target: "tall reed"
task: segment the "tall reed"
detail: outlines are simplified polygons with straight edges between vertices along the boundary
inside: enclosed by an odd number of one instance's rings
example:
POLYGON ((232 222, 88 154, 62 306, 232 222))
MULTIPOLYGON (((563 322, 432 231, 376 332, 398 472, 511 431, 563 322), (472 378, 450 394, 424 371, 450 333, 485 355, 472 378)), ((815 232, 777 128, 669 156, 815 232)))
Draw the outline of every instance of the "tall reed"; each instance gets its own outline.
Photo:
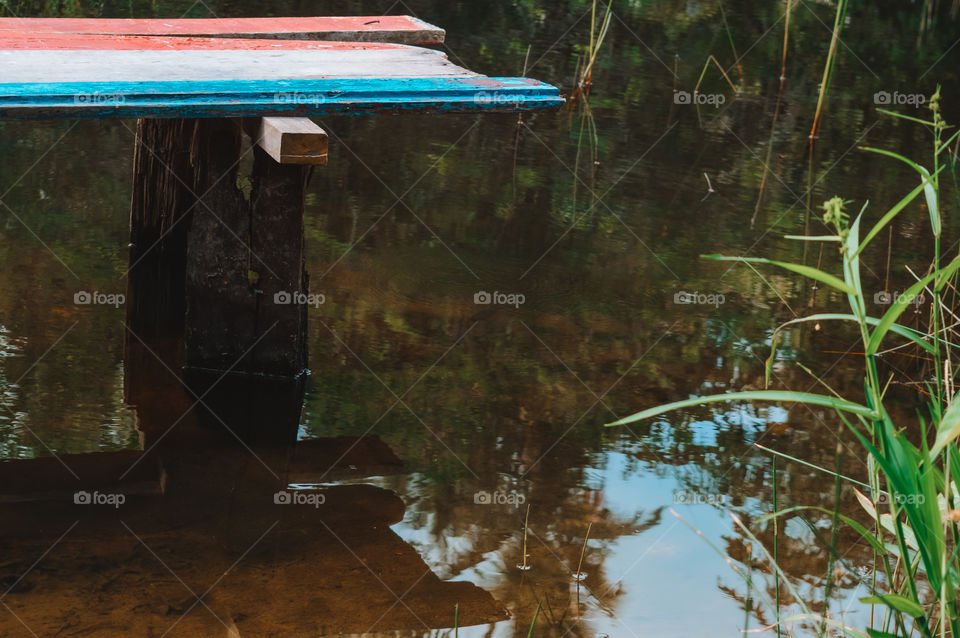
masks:
POLYGON ((589 44, 583 56, 578 60, 575 75, 575 87, 571 96, 571 101, 575 101, 577 97, 588 96, 592 85, 594 67, 596 62, 597 56, 607 35, 612 17, 612 0, 609 0, 604 13, 598 24, 598 16, 599 0, 592 0, 592 5, 589 44))
MULTIPOLYGON (((939 175, 947 165, 942 154, 958 139, 959 132, 946 139, 947 126, 941 115, 939 87, 929 101, 930 120, 883 111, 889 115, 922 124, 932 132, 931 169, 892 151, 872 147, 862 150, 894 159, 915 171, 920 183, 869 225, 867 201, 851 219, 847 202, 836 196, 823 204, 822 220, 831 232, 818 236, 787 236, 791 239, 836 248, 840 259, 840 275, 806 265, 760 258, 705 255, 708 259, 765 265, 783 269, 843 293, 849 308, 847 312, 820 313, 794 319, 778 327, 773 336, 773 351, 767 363, 768 384, 778 338, 786 327, 810 323, 845 322, 857 328, 862 344, 865 400, 858 402, 835 394, 761 390, 703 396, 645 410, 609 425, 623 425, 693 406, 725 401, 759 401, 797 403, 832 408, 844 428, 868 456, 868 494, 856 489, 864 483, 842 475, 838 450, 835 471, 816 468, 835 477, 835 501, 832 510, 819 505, 790 507, 767 515, 759 522, 813 512, 830 515, 832 524, 829 539, 814 529, 816 538, 826 546, 831 566, 857 578, 868 595, 860 601, 885 612, 872 616, 868 628, 851 627, 825 613, 813 613, 790 579, 743 521, 734 516, 734 521, 758 555, 765 555, 801 613, 783 619, 777 610, 777 627, 798 620, 817 628, 821 636, 833 632, 865 638, 894 638, 912 635, 960 638, 960 490, 956 481, 960 476, 960 394, 956 393, 956 373, 960 359, 958 335, 942 326, 945 294, 955 290, 960 269, 960 254, 947 261, 941 259, 941 237, 943 230, 939 175), (867 315, 868 295, 861 282, 861 256, 893 221, 919 199, 926 205, 934 257, 924 273, 878 317, 867 315), (917 422, 895 424, 887 405, 887 382, 881 376, 880 352, 893 340, 912 344, 924 353, 932 367, 926 384, 915 385, 920 410, 917 422), (872 575, 862 575, 837 548, 837 525, 845 525, 872 547, 876 558, 872 575), (918 331, 897 322, 921 293, 933 298, 926 331, 918 331), (838 510, 841 489, 851 490, 872 522, 868 527, 838 510)), ((825 599, 829 598, 836 572, 827 574, 824 585, 825 599)), ((776 601, 764 601, 772 609, 780 607, 779 590, 776 601)), ((731 564, 741 577, 744 571, 731 564)))
POLYGON ((847 6, 847 0, 839 0, 837 6, 830 46, 821 83, 815 115, 809 136, 812 140, 818 137, 825 105, 832 78, 836 60, 841 29, 845 21, 847 6))
POLYGON ((740 86, 742 87, 745 81, 743 67, 736 49, 733 38, 732 32, 727 20, 725 10, 721 1, 719 8, 723 24, 734 58, 738 73, 740 86))

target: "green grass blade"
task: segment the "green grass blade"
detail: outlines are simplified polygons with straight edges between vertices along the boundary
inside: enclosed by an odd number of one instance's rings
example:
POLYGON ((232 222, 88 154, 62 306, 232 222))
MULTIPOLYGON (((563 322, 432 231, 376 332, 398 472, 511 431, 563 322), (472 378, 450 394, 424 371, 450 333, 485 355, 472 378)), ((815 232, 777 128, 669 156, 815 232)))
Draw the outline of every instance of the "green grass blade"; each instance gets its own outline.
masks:
POLYGON ((870 147, 863 147, 864 150, 894 158, 908 165, 920 174, 923 180, 922 184, 926 195, 931 221, 931 227, 935 236, 940 237, 941 226, 939 213, 936 199, 936 191, 930 181, 931 175, 927 169, 915 162, 899 154, 887 150, 870 147))
MULTIPOLYGON (((860 244, 856 254, 861 253, 875 236, 895 217, 923 191, 927 181, 926 178, 923 183, 903 198, 887 212, 867 234, 860 244)), ((945 168, 946 165, 940 167, 934 175, 936 175, 945 168)))
POLYGON ((860 147, 862 150, 894 158, 908 165, 919 173, 921 166, 912 160, 900 154, 890 151, 873 147, 860 147))
POLYGON ((773 455, 782 457, 790 461, 833 476, 838 476, 848 482, 859 485, 868 489, 872 489, 871 486, 856 479, 841 474, 839 475, 833 471, 776 450, 764 446, 758 443, 752 444, 757 448, 773 455))
POLYGON ((939 237, 941 233, 941 222, 938 204, 937 193, 932 181, 932 177, 928 171, 921 166, 919 168, 922 173, 922 178, 921 185, 923 186, 926 201, 931 221, 931 227, 935 236, 939 237))
POLYGON ((931 460, 935 459, 941 450, 956 439, 960 433, 960 401, 958 395, 954 397, 947 410, 943 416, 938 427, 935 443, 929 454, 931 460))
POLYGON ((866 310, 861 283, 858 248, 860 223, 870 201, 866 201, 862 207, 859 213, 849 228, 845 241, 843 252, 843 263, 844 281, 853 289, 853 293, 848 294, 848 300, 851 310, 860 320, 866 316, 866 310))
POLYGON ((951 148, 950 147, 960 134, 960 131, 957 131, 947 140, 941 143, 940 147, 936 154, 937 155, 943 152, 944 148, 945 149, 951 148))
POLYGON ((731 261, 745 263, 759 263, 773 265, 802 275, 830 286, 848 294, 855 294, 855 289, 848 285, 838 277, 809 266, 787 262, 776 261, 763 258, 737 257, 731 257, 714 254, 700 256, 701 258, 722 261, 731 261))
POLYGON ((924 609, 917 603, 897 594, 883 594, 869 597, 861 598, 860 602, 867 604, 884 604, 895 610, 906 614, 914 618, 922 618, 924 615, 924 609))
MULTIPOLYGON (((841 320, 855 322, 859 322, 858 318, 852 314, 834 313, 821 313, 817 314, 798 318, 786 322, 777 327, 776 332, 780 332, 784 327, 794 324, 832 320, 841 320)), ((935 347, 925 340, 927 335, 897 323, 892 323, 889 330, 912 341, 930 353, 935 352, 935 347)), ((878 325, 882 321, 878 318, 868 316, 864 318, 867 324, 874 326, 878 325)))
MULTIPOLYGON (((842 514, 838 514, 839 519, 848 525, 864 538, 877 552, 884 553, 886 550, 882 541, 878 539, 862 525, 856 521, 842 514)), ((815 506, 796 506, 776 512, 764 515, 756 523, 761 524, 768 520, 798 511, 809 510, 819 511, 826 514, 833 515, 834 511, 823 507, 815 506)))
POLYGON ((810 393, 787 391, 743 391, 698 397, 662 405, 642 411, 614 422, 607 424, 607 427, 625 425, 680 409, 711 403, 733 401, 760 401, 802 403, 827 407, 857 414, 870 418, 875 418, 876 414, 872 409, 859 404, 834 397, 810 393))
POLYGON ((802 241, 813 241, 836 242, 840 242, 841 238, 836 235, 813 236, 801 235, 785 235, 784 238, 786 239, 802 241))
POLYGON ((930 126, 934 126, 934 122, 912 117, 907 115, 886 109, 877 108, 877 111, 888 115, 922 124, 930 126))
POLYGON ((878 350, 886 334, 899 317, 913 301, 918 294, 930 283, 939 277, 945 279, 949 277, 960 268, 960 258, 956 258, 949 265, 922 278, 911 286, 901 295, 895 301, 882 318, 874 330, 866 347, 866 355, 874 355, 878 350))
POLYGON ((538 604, 536 610, 535 615, 530 626, 527 636, 527 638, 531 638, 533 636, 533 632, 537 622, 542 606, 542 601, 538 600, 538 604))

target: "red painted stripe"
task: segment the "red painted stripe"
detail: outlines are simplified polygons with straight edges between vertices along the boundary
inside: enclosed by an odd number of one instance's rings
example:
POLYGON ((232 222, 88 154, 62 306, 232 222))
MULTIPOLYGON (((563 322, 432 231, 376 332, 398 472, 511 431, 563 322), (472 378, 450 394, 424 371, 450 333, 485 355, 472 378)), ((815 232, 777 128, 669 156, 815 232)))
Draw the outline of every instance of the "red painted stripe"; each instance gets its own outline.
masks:
POLYGON ((69 34, 25 34, 0 31, 0 50, 362 50, 403 48, 404 45, 382 43, 300 40, 216 38, 105 35, 69 34))
POLYGON ((429 25, 407 16, 345 16, 341 17, 280 17, 258 18, 162 19, 84 19, 62 18, 0 18, 0 30, 16 31, 26 33, 75 33, 80 34, 161 35, 273 34, 356 31, 368 32, 389 31, 421 32, 429 29, 429 25))

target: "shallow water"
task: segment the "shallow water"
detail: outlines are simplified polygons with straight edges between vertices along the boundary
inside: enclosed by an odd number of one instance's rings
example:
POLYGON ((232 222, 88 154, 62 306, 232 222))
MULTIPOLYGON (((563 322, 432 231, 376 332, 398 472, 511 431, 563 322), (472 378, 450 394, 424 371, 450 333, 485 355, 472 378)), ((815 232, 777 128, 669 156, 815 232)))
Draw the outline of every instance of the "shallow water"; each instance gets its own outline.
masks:
MULTIPOLYGON (((795 315, 838 307, 842 300, 790 277, 697 260, 704 253, 761 255, 831 265, 834 256, 781 238, 817 228, 817 206, 834 195, 875 202, 875 216, 917 184, 909 170, 855 149, 874 145, 922 159, 930 154, 926 132, 878 114, 875 93, 928 95, 942 83, 947 120, 958 121, 956 23, 947 18, 919 38, 916 7, 852 7, 822 130, 810 156, 808 135, 833 17, 833 7, 801 1, 793 17, 786 81, 778 99, 784 4, 735 2, 725 7, 744 69, 744 91, 737 97, 712 67, 703 87, 720 107, 675 103, 675 88, 692 91, 708 54, 733 63, 717 2, 620 2, 595 70, 590 106, 518 119, 512 115, 325 118, 320 124, 331 134, 330 164, 314 174, 305 212, 311 289, 325 297, 310 313, 310 369, 299 427, 300 440, 377 435, 404 463, 403 469, 360 465, 334 477, 309 450, 298 488, 368 483, 395 491, 406 510, 394 512, 383 494, 340 502, 335 524, 284 515, 277 537, 244 556, 276 511, 268 495, 250 496, 230 481, 288 466, 268 453, 185 460, 173 503, 155 495, 133 496, 116 520, 89 515, 22 582, 16 579, 70 525, 71 513, 11 509, 5 516, 17 541, 0 558, 0 582, 17 584, 2 600, 27 624, 0 613, 2 635, 54 635, 110 635, 147 628, 159 637, 190 606, 191 594, 176 583, 179 573, 198 595, 241 555, 245 559, 171 635, 295 635, 401 631, 402 635, 450 634, 457 596, 443 585, 466 580, 491 593, 512 615, 495 624, 476 590, 461 590, 487 621, 462 635, 524 635, 541 601, 537 636, 729 636, 743 629, 748 588, 710 542, 746 571, 749 551, 728 513, 753 521, 773 507, 772 461, 755 442, 833 468, 837 423, 829 414, 809 409, 728 405, 698 409, 615 430, 603 425, 643 408, 693 395, 761 386, 772 328, 795 315), (430 584, 404 616, 406 590, 423 573, 430 584), (476 304, 482 292, 523 296, 523 304, 476 304), (96 590, 92 600, 64 595, 55 579, 96 590), (135 552, 138 538, 168 563, 170 571, 135 552), (396 551, 395 578, 365 572, 364 565, 389 565, 396 551), (147 525, 153 511, 162 521, 152 535, 116 524, 147 525), (580 590, 573 579, 589 525, 580 590), (206 513, 199 495, 223 504, 206 513), (768 166, 757 221, 750 223, 768 166), (28 520, 44 530, 30 540, 28 520), (383 535, 351 535, 358 526, 383 535), (687 292, 703 303, 678 303, 687 292), (110 562, 112 542, 124 559, 110 562), (253 600, 258 587, 271 602, 253 600)), ((141 449, 137 428, 178 407, 164 370, 139 371, 157 385, 157 396, 133 408, 125 402, 124 379, 136 362, 124 357, 125 308, 75 305, 77 292, 124 293, 134 121, 72 122, 0 122, 0 386, 0 459, 11 460, 141 449)), ((96 15, 146 17, 335 14, 413 13, 447 29, 450 59, 489 75, 520 75, 529 44, 528 75, 569 89, 590 22, 582 2, 504 2, 484 2, 172 3, 97 4, 96 15)), ((792 330, 775 366, 778 387, 813 389, 795 361, 829 377, 840 391, 859 392, 854 333, 827 328, 792 330)), ((903 265, 923 263, 926 214, 920 207, 897 220, 891 235, 892 283, 886 282, 886 250, 869 253, 865 288, 901 290, 903 265)), ((781 529, 780 562, 809 600, 819 602, 828 559, 810 528, 794 518, 781 529)), ((833 482, 821 472, 780 460, 777 479, 779 504, 833 504, 833 482)), ((854 624, 864 619, 856 573, 843 574, 829 609, 854 624)), ((841 536, 851 567, 869 565, 870 549, 841 536)), ((770 596, 775 584, 759 547, 753 577, 770 596)), ((845 472, 859 476, 864 462, 851 447, 844 456, 845 472)), ((252 398, 239 387, 232 399, 237 412, 252 398)), ((299 397, 284 395, 276 405, 298 408, 299 397)), ((769 525, 757 535, 772 548, 769 525)))

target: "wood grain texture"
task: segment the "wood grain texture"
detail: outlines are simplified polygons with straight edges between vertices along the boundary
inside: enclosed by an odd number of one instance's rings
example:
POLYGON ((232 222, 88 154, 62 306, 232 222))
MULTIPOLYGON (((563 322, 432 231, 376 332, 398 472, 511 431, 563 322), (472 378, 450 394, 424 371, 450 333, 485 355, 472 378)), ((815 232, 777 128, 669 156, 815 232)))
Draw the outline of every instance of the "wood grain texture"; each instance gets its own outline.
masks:
POLYGON ((474 77, 478 75, 453 64, 439 51, 402 45, 386 45, 375 44, 364 48, 300 50, 281 49, 253 50, 0 50, 0 78, 6 83, 177 81, 199 83, 223 80, 277 80, 339 78, 389 78, 474 77))
MULTIPOLYGON (((240 121, 225 119, 142 120, 138 121, 131 226, 131 261, 127 315, 130 332, 126 343, 131 377, 126 383, 127 397, 140 403, 151 391, 151 379, 163 374, 152 351, 139 352, 142 339, 150 344, 183 340, 183 345, 168 353, 159 351, 169 369, 193 368, 222 371, 245 372, 294 377, 306 367, 306 304, 276 302, 276 293, 304 296, 308 293, 303 250, 303 200, 310 167, 280 165, 258 148, 253 148, 253 162, 242 162, 246 154, 240 121)), ((176 419, 185 412, 167 393, 155 412, 176 419)))
POLYGON ((410 16, 340 16, 334 17, 212 18, 208 19, 83 19, 61 18, 0 18, 0 31, 39 34, 159 35, 172 36, 210 36, 221 37, 254 36, 272 38, 298 38, 320 40, 391 42, 415 44, 439 44, 444 41, 445 30, 410 16))
MULTIPOLYGON (((172 35, 114 35, 93 33, 103 21, 28 19, 0 19, 0 119, 17 119, 141 117, 152 118, 237 117, 424 112, 519 112, 557 108, 564 103, 557 88, 526 78, 488 78, 451 63, 443 52, 396 43, 197 37, 182 34, 194 31, 178 21, 151 22, 139 30, 140 21, 112 21, 128 32, 174 30, 172 35), (70 29, 88 29, 76 34, 70 29)), ((253 18, 246 22, 200 20, 208 31, 232 32, 241 28, 275 34, 283 25, 274 21, 269 28, 253 18)), ((384 18, 377 24, 398 25, 384 18)), ((341 24, 357 26, 352 18, 341 24)), ((296 23, 282 23, 292 30, 296 23)))
POLYGON ((326 165, 328 152, 328 135, 324 130, 307 118, 293 117, 265 117, 260 119, 257 133, 255 138, 258 145, 279 164, 326 165))
POLYGON ((532 79, 471 77, 467 78, 361 78, 304 80, 180 82, 80 82, 0 84, 0 119, 98 118, 123 117, 175 118, 198 117, 309 116, 342 114, 481 112, 514 112, 556 109, 565 103, 556 87, 532 79))
POLYGON ((400 49, 407 45, 386 42, 326 41, 303 39, 273 39, 198 37, 122 35, 20 33, 0 30, 0 50, 68 51, 121 51, 246 50, 250 51, 261 50, 267 51, 286 50, 378 50, 400 49))

